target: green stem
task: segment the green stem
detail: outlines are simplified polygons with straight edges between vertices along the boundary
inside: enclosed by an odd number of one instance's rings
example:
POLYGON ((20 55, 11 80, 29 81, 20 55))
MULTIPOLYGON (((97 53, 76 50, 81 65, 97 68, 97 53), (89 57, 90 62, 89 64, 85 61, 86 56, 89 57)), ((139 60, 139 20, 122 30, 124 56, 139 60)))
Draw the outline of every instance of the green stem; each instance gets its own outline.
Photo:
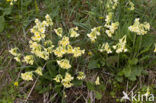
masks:
POLYGON ((132 53, 133 55, 133 59, 135 57, 136 53, 135 53, 135 49, 136 37, 136 33, 133 38, 133 49, 134 53, 132 53))

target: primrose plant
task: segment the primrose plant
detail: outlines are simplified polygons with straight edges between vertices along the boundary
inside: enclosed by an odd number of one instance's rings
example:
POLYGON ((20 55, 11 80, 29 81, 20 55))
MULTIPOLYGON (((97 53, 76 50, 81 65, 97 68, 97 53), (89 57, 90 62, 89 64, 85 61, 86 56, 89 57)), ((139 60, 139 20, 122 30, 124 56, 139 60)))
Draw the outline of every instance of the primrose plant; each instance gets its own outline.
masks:
MULTIPOLYGON (((66 57, 65 59, 65 55, 73 55, 70 57, 75 58, 77 58, 81 56, 85 53, 85 50, 80 49, 80 47, 75 47, 70 44, 70 38, 77 38, 80 34, 76 31, 78 31, 78 27, 76 27, 70 28, 69 33, 71 35, 67 36, 63 35, 63 29, 61 28, 54 29, 54 31, 56 34, 58 39, 59 39, 56 45, 53 44, 52 40, 47 38, 47 29, 53 26, 53 24, 52 20, 48 14, 45 16, 45 20, 41 22, 39 19, 36 19, 35 22, 36 25, 31 28, 33 29, 30 30, 33 35, 31 38, 31 40, 29 42, 30 52, 25 55, 19 52, 19 50, 17 47, 10 50, 10 52, 14 57, 14 58, 17 62, 24 63, 27 65, 35 66, 36 68, 36 70, 27 71, 27 72, 21 74, 21 78, 24 80, 29 81, 33 80, 33 77, 34 73, 39 74, 37 75, 41 76, 45 73, 43 71, 45 67, 46 67, 46 63, 51 60, 54 60, 60 68, 58 68, 64 70, 67 72, 63 73, 58 72, 56 76, 53 78, 53 82, 54 81, 61 84, 66 88, 73 86, 72 80, 74 80, 74 78, 69 72, 72 67, 71 63, 70 62, 66 57), (44 65, 40 65, 42 64, 38 63, 38 60, 43 61, 41 62, 45 63, 44 65)), ((85 77, 85 76, 84 72, 81 72, 81 71, 77 73, 77 77, 75 77, 79 80, 83 80, 85 77)))

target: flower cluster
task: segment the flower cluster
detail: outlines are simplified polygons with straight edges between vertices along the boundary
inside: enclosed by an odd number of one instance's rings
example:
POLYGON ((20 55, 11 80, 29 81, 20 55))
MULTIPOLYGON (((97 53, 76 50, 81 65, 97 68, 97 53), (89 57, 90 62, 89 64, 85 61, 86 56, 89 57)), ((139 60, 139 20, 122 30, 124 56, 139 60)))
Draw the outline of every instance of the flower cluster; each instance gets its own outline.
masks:
POLYGON ((37 19, 35 21, 36 25, 31 29, 31 33, 35 34, 32 36, 32 40, 30 41, 29 42, 31 50, 31 53, 35 54, 36 56, 45 60, 48 60, 49 58, 50 52, 51 54, 54 47, 55 46, 51 44, 53 43, 49 40, 47 41, 45 41, 45 35, 46 27, 52 26, 53 24, 53 23, 49 15, 47 15, 46 14, 45 19, 47 19, 42 22, 37 19), (44 41, 45 46, 44 44, 44 46, 40 44, 41 39, 43 41, 44 41))
POLYGON ((99 51, 102 52, 107 52, 108 54, 112 53, 112 51, 107 41, 106 43, 104 43, 99 47, 99 51))
POLYGON ((74 27, 76 28, 71 28, 69 31, 70 37, 77 37, 81 34, 77 33, 78 29, 78 27, 74 27))
POLYGON ((45 38, 45 35, 46 27, 52 26, 53 24, 53 23, 49 15, 46 15, 45 17, 46 21, 45 19, 42 23, 40 20, 36 19, 35 21, 36 25, 32 27, 34 28, 31 29, 31 33, 35 34, 34 35, 33 37, 32 35, 32 40, 38 42, 45 38))
POLYGON ((70 75, 67 71, 64 78, 63 78, 61 74, 59 74, 52 80, 54 80, 58 83, 62 83, 62 85, 66 88, 68 88, 74 85, 70 82, 75 78, 71 76, 71 73, 70 75))
POLYGON ((24 80, 28 81, 33 80, 33 74, 34 72, 41 76, 42 76, 42 67, 38 67, 35 71, 25 72, 26 73, 21 73, 21 78, 24 80))
POLYGON ((113 8, 111 9, 116 9, 117 6, 119 2, 117 1, 119 0, 109 0, 107 6, 108 9, 113 8))
POLYGON ((54 80, 58 83, 60 83, 63 78, 61 74, 59 74, 52 80, 54 80))
POLYGON ((98 27, 93 27, 95 28, 91 29, 91 33, 87 34, 87 35, 90 39, 92 42, 96 42, 94 41, 98 38, 96 37, 100 35, 100 32, 101 26, 98 27))
POLYGON ((85 79, 86 76, 85 76, 84 72, 78 72, 77 78, 78 80, 82 80, 85 79))
POLYGON ((109 30, 106 30, 106 35, 107 33, 108 37, 112 37, 112 36, 118 28, 119 24, 119 22, 114 22, 116 23, 112 23, 109 25, 105 25, 105 27, 109 30))
POLYGON ((21 76, 22 79, 28 81, 33 80, 33 76, 32 78, 33 74, 33 72, 25 72, 27 73, 22 73, 21 76))
POLYGON ((106 22, 105 26, 107 26, 111 23, 113 14, 113 12, 109 12, 107 16, 106 14, 106 17, 105 22, 106 22))
POLYGON ((10 2, 10 5, 13 5, 14 2, 17 2, 17 0, 7 0, 5 1, 10 2))
POLYGON ((60 37, 62 37, 63 29, 61 28, 56 28, 58 29, 54 29, 55 33, 60 37))
MULTIPOLYGON (((77 33, 78 29, 78 27, 73 27, 75 28, 71 28, 69 31, 69 33, 70 35, 71 36, 69 37, 63 35, 63 29, 61 28, 54 29, 55 33, 61 38, 58 42, 58 47, 56 47, 53 51, 55 55, 59 58, 61 58, 64 56, 62 55, 69 54, 73 54, 73 57, 77 58, 78 57, 82 55, 83 53, 84 55, 85 50, 81 50, 80 47, 74 47, 71 45, 70 44, 70 37, 71 37, 71 38, 75 37, 75 38, 79 36, 81 34, 77 33)), ((61 74, 59 74, 52 80, 54 80, 59 83, 63 83, 61 84, 66 88, 68 88, 72 86, 73 84, 70 82, 75 78, 73 77, 67 72, 66 71, 65 78, 63 78, 61 74)), ((57 60, 58 65, 63 69, 68 69, 72 67, 70 64, 69 60, 67 59, 60 59, 62 60, 57 60)))
POLYGON ((62 59, 62 60, 59 61, 59 59, 57 62, 60 67, 64 69, 68 69, 72 67, 71 66, 69 62, 70 61, 66 59, 62 59))
POLYGON ((127 52, 126 43, 126 35, 124 36, 120 39, 119 38, 119 43, 118 43, 112 47, 116 50, 116 53, 127 52))
POLYGON ((132 11, 135 9, 135 6, 133 2, 129 1, 128 3, 130 6, 130 8, 127 8, 132 11))
POLYGON ((150 24, 146 22, 142 23, 139 22, 140 19, 138 18, 136 18, 133 25, 131 26, 129 26, 129 30, 132 32, 138 33, 136 34, 139 35, 143 35, 147 34, 147 33, 150 29, 150 24))
POLYGON ((54 50, 54 54, 58 57, 61 57, 65 54, 73 54, 74 57, 78 57, 82 55, 83 53, 84 55, 85 50, 80 50, 80 47, 72 47, 70 44, 69 37, 64 36, 63 35, 62 40, 59 41, 59 46, 54 50))
POLYGON ((27 55, 26 57, 25 55, 23 62, 27 63, 28 64, 33 65, 34 61, 34 59, 33 55, 27 55))
MULTIPOLYGON (((29 45, 31 50, 31 54, 25 56, 21 55, 22 54, 18 53, 18 48, 14 48, 9 51, 14 57, 15 55, 14 59, 16 59, 16 61, 20 62, 22 58, 22 56, 23 56, 23 60, 22 61, 27 64, 32 65, 33 65, 35 61, 35 57, 37 57, 41 58, 45 60, 48 60, 49 58, 50 53, 54 52, 53 51, 54 46, 52 42, 53 41, 47 40, 45 40, 46 34, 45 35, 46 31, 46 28, 52 26, 53 24, 53 23, 49 15, 48 14, 45 16, 45 20, 41 22, 39 19, 36 19, 35 22, 36 25, 32 27, 31 32, 31 33, 35 34, 30 38, 33 39, 29 41, 29 45)), ((38 74, 38 75, 42 75, 42 67, 39 67, 34 71, 23 73, 21 75, 22 79, 25 80, 30 81, 28 80, 33 80, 33 78, 32 77, 34 72, 38 74)))
POLYGON ((65 88, 68 88, 74 85, 70 82, 74 79, 68 72, 67 74, 66 72, 65 77, 65 78, 61 80, 63 81, 61 81, 63 85, 65 88))
POLYGON ((18 48, 16 47, 17 48, 13 48, 10 50, 9 51, 14 57, 14 58, 17 62, 21 62, 20 57, 21 59, 21 53, 18 52, 18 48))
POLYGON ((108 37, 112 37, 112 36, 118 28, 119 24, 119 22, 113 22, 112 18, 113 20, 112 16, 113 18, 114 12, 114 8, 115 10, 119 2, 117 1, 119 0, 111 0, 109 1, 108 2, 107 7, 108 11, 108 15, 106 15, 105 23, 106 21, 105 26, 107 30, 106 31, 106 35, 107 33, 108 37))
POLYGON ((36 73, 41 76, 43 75, 42 72, 42 67, 39 66, 35 71, 35 73, 36 73))

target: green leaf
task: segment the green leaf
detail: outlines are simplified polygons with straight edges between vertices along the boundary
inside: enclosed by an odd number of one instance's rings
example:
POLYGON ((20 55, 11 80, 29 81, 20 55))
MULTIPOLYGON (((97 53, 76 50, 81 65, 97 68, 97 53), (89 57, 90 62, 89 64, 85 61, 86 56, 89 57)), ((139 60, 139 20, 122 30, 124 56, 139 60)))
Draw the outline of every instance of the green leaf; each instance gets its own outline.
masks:
POLYGON ((100 91, 104 92, 106 89, 106 88, 105 84, 99 84, 101 85, 97 86, 98 91, 100 91))
POLYGON ((99 65, 97 60, 91 60, 88 65, 88 69, 92 69, 99 68, 101 66, 99 65))
POLYGON ((106 61, 107 65, 111 66, 115 66, 115 63, 116 65, 119 61, 118 60, 118 56, 111 56, 107 58, 106 61))
POLYGON ((5 8, 4 11, 4 15, 8 15, 11 14, 12 9, 10 8, 5 8))
POLYGON ((0 31, 1 33, 4 29, 5 25, 5 20, 4 16, 0 16, 0 31))
POLYGON ((126 67, 124 70, 124 73, 125 77, 130 77, 131 73, 131 68, 130 67, 126 67))
POLYGON ((75 87, 76 86, 81 86, 83 83, 83 81, 79 80, 74 80, 72 81, 75 87))
POLYGON ((55 64, 54 65, 53 61, 49 61, 46 66, 47 70, 48 68, 48 73, 50 74, 50 78, 55 77, 57 74, 57 72, 55 64))
POLYGON ((57 93, 61 93, 60 90, 61 92, 62 85, 55 85, 54 89, 57 93))
POLYGON ((136 77, 141 75, 143 71, 143 69, 144 68, 140 67, 129 66, 127 67, 123 70, 124 74, 124 76, 128 78, 129 80, 134 81, 136 80, 136 77))
POLYGON ((49 85, 48 87, 41 88, 39 92, 41 94, 45 93, 46 92, 51 90, 52 89, 49 85))
POLYGON ((128 61, 130 65, 136 65, 138 63, 138 59, 136 58, 132 58, 134 59, 129 59, 129 61, 128 61))
POLYGON ((95 98, 99 100, 102 98, 102 94, 96 91, 95 94, 95 98))
POLYGON ((87 87, 89 90, 93 90, 94 92, 95 88, 95 85, 93 83, 89 82, 87 82, 87 87))

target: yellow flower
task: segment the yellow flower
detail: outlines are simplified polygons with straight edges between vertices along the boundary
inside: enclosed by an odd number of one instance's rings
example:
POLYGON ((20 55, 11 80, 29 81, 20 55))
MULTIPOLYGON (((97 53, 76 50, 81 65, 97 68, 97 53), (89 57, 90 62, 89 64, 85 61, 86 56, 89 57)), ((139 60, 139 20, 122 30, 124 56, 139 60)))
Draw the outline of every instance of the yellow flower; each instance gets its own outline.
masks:
POLYGON ((60 46, 58 47, 54 50, 54 54, 58 57, 62 57, 66 52, 66 49, 64 47, 60 46))
POLYGON ((21 59, 21 54, 17 52, 18 50, 18 48, 13 48, 10 50, 9 51, 14 57, 15 55, 14 59, 18 62, 21 62, 20 57, 21 59))
POLYGON ((60 81, 61 83, 62 77, 62 76, 63 75, 59 74, 52 80, 54 80, 59 83, 60 81))
POLYGON ((119 22, 114 22, 116 23, 112 23, 111 25, 107 25, 104 27, 106 27, 110 30, 106 30, 106 34, 110 37, 112 37, 113 33, 114 35, 115 30, 117 30, 119 25, 119 22))
POLYGON ((38 75, 42 76, 43 75, 42 72, 42 67, 38 67, 35 71, 38 75))
POLYGON ((100 82, 99 75, 96 79, 95 83, 96 85, 100 85, 100 82))
POLYGON ((74 50, 72 46, 71 45, 67 45, 67 53, 70 54, 74 52, 74 50))
POLYGON ((54 29, 55 33, 60 37, 62 37, 63 30, 61 29, 63 28, 56 28, 58 29, 54 29))
POLYGON ((107 25, 111 22, 113 14, 112 12, 109 12, 107 16, 106 14, 106 20, 105 18, 106 24, 107 25))
POLYGON ((57 62, 60 67, 64 69, 68 69, 71 68, 71 64, 70 66, 69 61, 70 60, 65 59, 59 60, 61 61, 58 60, 57 62))
POLYGON ((28 81, 33 80, 32 75, 33 77, 33 73, 31 72, 25 72, 27 73, 22 73, 21 76, 22 79, 28 81))
POLYGON ((25 55, 23 62, 27 63, 28 64, 33 65, 34 61, 34 59, 33 55, 27 55, 26 57, 25 55))
POLYGON ((63 78, 61 82, 65 88, 68 88, 74 85, 70 82, 74 79, 69 73, 66 73, 64 80, 63 78))
POLYGON ((72 28, 69 30, 70 36, 71 37, 77 37, 81 34, 77 33, 78 29, 78 27, 74 27, 76 28, 72 28))
POLYGON ((12 49, 8 51, 14 56, 18 56, 17 50, 19 49, 17 48, 12 48, 12 49))
POLYGON ((21 62, 20 57, 22 56, 18 55, 20 56, 14 57, 14 58, 17 62, 21 62))
POLYGON ((59 41, 59 45, 60 45, 64 47, 68 45, 69 45, 70 41, 69 43, 69 37, 64 36, 62 39, 62 40, 59 41))
POLYGON ((77 58, 78 57, 85 53, 85 50, 80 50, 80 47, 75 47, 73 50, 73 56, 77 58))
POLYGON ((150 24, 146 22, 142 23, 139 22, 140 19, 138 18, 136 18, 133 25, 128 27, 128 28, 131 32, 135 32, 137 35, 143 35, 147 34, 147 33, 150 29, 150 24))
POLYGON ((82 80, 85 79, 86 76, 85 76, 84 72, 78 72, 77 78, 78 80, 82 80))
POLYGON ((112 53, 112 51, 108 43, 104 43, 104 45, 103 43, 99 50, 100 52, 104 52, 104 51, 108 53, 108 54, 111 53, 112 53))
POLYGON ((96 28, 91 29, 91 33, 87 34, 87 35, 90 39, 92 42, 96 42, 94 41, 98 38, 96 37, 100 35, 100 32, 101 26, 98 27, 94 27, 96 28))
POLYGON ((10 5, 14 5, 12 4, 18 0, 7 0, 5 1, 10 2, 10 5))
POLYGON ((40 52, 40 54, 38 56, 43 59, 46 60, 50 59, 49 58, 49 53, 47 51, 44 51, 40 52))
POLYGON ((135 6, 133 2, 129 1, 130 8, 128 8, 132 11, 136 8, 133 6, 135 6))
POLYGON ((36 42, 30 41, 29 42, 31 50, 32 48, 32 53, 35 53, 35 51, 41 51, 42 47, 41 45, 36 42))
POLYGON ((14 86, 18 87, 18 85, 19 85, 17 81, 15 83, 14 81, 14 86))
POLYGON ((46 18, 46 23, 47 21, 48 26, 53 26, 53 23, 51 18, 48 14, 44 17, 46 18))
POLYGON ((62 83, 65 88, 69 88, 73 86, 73 84, 68 81, 66 81, 62 80, 62 83))
POLYGON ((127 52, 126 43, 126 37, 127 39, 126 35, 124 36, 120 39, 119 38, 119 43, 113 46, 114 49, 116 49, 116 53, 127 52))

